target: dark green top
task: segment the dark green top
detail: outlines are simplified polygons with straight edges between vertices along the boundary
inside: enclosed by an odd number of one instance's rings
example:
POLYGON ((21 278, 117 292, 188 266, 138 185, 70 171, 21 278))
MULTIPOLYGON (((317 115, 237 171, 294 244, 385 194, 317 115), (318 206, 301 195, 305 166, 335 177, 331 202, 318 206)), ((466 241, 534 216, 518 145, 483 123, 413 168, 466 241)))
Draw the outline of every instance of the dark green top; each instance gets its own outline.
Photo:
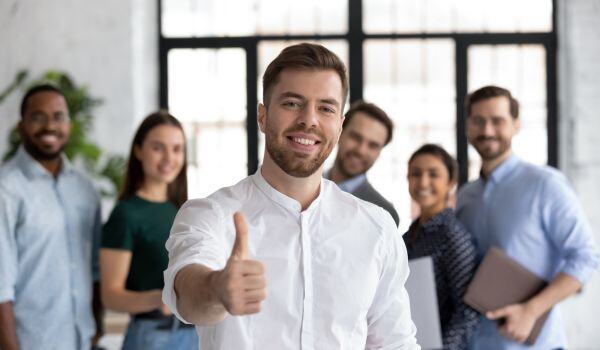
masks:
POLYGON ((168 254, 165 247, 165 243, 168 238, 177 210, 176 206, 170 202, 153 202, 145 200, 137 196, 133 196, 119 202, 113 210, 109 219, 103 227, 102 248, 109 248, 127 250, 132 252, 132 259, 126 283, 126 289, 136 291, 144 291, 154 289, 162 289, 164 285, 163 272, 168 266, 168 254))

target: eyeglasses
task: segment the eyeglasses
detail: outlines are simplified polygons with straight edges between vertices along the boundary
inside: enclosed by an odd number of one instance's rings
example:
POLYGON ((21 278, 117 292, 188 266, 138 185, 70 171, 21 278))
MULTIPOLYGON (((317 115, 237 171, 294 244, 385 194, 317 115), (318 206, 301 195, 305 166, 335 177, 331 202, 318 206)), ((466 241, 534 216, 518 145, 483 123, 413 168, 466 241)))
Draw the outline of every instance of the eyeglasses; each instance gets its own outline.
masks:
POLYGON ((34 113, 29 116, 28 119, 30 122, 39 125, 46 125, 50 121, 56 124, 60 125, 70 123, 71 120, 68 114, 59 112, 49 116, 43 113, 34 113))

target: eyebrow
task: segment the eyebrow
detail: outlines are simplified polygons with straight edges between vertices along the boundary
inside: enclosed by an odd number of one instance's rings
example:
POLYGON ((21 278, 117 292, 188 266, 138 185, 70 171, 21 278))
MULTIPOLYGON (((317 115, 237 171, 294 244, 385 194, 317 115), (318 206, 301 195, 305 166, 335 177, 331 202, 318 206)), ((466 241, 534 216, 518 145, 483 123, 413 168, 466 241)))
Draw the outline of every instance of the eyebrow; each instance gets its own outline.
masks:
MULTIPOLYGON (((278 99, 280 100, 284 98, 296 98, 301 100, 304 101, 306 100, 306 97, 297 93, 292 92, 290 91, 286 91, 288 92, 283 92, 279 97, 278 99)), ((340 104, 336 99, 332 98, 326 98, 324 99, 319 99, 319 102, 329 104, 338 107, 340 106, 340 104)))

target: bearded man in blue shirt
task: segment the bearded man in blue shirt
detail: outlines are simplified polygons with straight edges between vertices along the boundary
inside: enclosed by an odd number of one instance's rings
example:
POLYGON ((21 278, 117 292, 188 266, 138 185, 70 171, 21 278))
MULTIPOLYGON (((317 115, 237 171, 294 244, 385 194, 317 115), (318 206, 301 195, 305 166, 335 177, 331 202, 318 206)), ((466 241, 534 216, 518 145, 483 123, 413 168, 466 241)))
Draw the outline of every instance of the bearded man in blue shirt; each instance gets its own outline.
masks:
MULTIPOLYGON (((60 90, 50 85, 40 85, 32 88, 25 94, 21 106, 21 118, 18 128, 23 143, 14 157, 0 168, 0 348, 4 350, 23 349, 90 349, 93 337, 97 330, 92 313, 92 295, 98 296, 99 287, 92 285, 98 278, 97 250, 101 231, 99 197, 91 182, 71 165, 63 153, 72 130, 66 98, 60 90)), ((96 309, 100 310, 99 298, 97 298, 96 309)))
POLYGON ((500 248, 516 261, 535 274, 548 282, 547 287, 525 302, 507 306, 487 313, 472 341, 472 349, 561 349, 567 347, 565 334, 557 304, 580 290, 598 265, 598 253, 591 230, 578 201, 565 176, 555 169, 545 166, 538 166, 525 162, 512 153, 511 142, 520 127, 518 102, 508 90, 494 86, 486 86, 470 94, 467 99, 467 138, 482 158, 481 178, 462 187, 458 193, 457 214, 459 218, 476 239, 480 257, 492 246, 500 248), (536 320, 549 310, 551 311, 534 345, 525 344, 536 320))

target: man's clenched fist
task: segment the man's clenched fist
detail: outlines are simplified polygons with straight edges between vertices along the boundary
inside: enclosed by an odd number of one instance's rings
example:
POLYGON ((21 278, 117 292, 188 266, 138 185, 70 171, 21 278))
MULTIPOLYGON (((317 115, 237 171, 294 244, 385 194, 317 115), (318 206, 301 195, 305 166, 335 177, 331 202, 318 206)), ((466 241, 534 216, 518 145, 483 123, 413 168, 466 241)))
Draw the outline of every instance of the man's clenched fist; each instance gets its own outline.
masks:
POLYGON ((265 270, 264 266, 261 262, 249 259, 248 244, 248 231, 244 216, 241 212, 234 213, 234 221, 236 232, 236 238, 232 250, 231 255, 224 269, 215 273, 213 281, 214 289, 225 308, 232 315, 244 315, 258 313, 261 307, 261 303, 266 297, 266 280, 264 274, 265 270))

